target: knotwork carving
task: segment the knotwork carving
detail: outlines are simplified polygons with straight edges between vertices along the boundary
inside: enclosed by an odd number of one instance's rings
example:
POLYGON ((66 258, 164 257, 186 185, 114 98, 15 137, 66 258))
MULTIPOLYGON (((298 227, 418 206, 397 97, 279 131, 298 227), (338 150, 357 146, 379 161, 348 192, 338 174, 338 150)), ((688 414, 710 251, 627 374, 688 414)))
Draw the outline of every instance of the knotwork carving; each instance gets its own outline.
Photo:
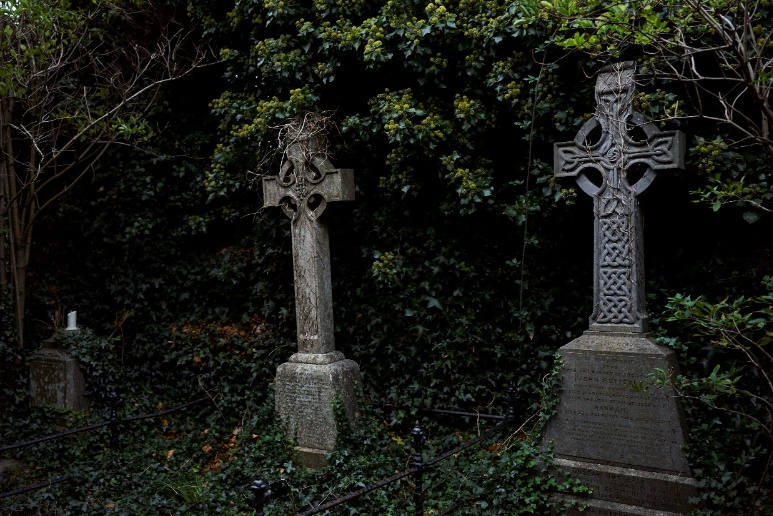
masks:
POLYGON ((336 168, 323 153, 325 149, 323 138, 318 133, 307 136, 297 133, 289 135, 293 138, 285 150, 285 159, 281 167, 277 180, 278 184, 288 189, 285 196, 279 204, 287 216, 294 219, 300 212, 313 219, 319 218, 327 206, 323 188, 315 196, 315 189, 324 181, 327 174, 335 172, 336 168))
POLYGON ((337 169, 328 158, 328 148, 327 133, 332 123, 329 119, 321 115, 310 113, 285 124, 279 134, 280 148, 284 149, 280 173, 276 176, 263 176, 264 206, 280 206, 288 217, 296 221, 300 214, 312 220, 319 219, 329 202, 354 199, 354 186, 353 171, 346 169, 337 169))
POLYGON ((655 178, 659 169, 684 168, 685 136, 679 131, 662 132, 633 109, 635 65, 631 62, 604 67, 597 79, 595 94, 597 105, 594 117, 584 124, 573 141, 554 144, 554 174, 558 177, 574 177, 579 187, 594 198, 595 234, 594 311, 590 319, 591 330, 610 331, 643 332, 647 330, 647 319, 644 301, 644 272, 640 215, 637 196, 648 188, 655 178), (636 166, 642 173, 638 180, 629 180, 629 173, 636 166), (592 170, 601 175, 601 182, 594 182, 588 174, 592 170), (640 132, 644 138, 637 138, 636 132, 640 132))

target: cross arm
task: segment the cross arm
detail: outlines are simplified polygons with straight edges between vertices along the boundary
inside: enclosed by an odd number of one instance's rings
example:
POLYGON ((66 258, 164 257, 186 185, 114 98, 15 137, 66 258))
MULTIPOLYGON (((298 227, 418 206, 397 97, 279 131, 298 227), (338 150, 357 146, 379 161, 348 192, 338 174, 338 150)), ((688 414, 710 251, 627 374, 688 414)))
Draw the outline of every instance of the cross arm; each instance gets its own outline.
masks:
POLYGON ((287 195, 289 189, 287 187, 279 185, 277 176, 264 176, 262 179, 264 206, 279 206, 281 199, 287 195))
POLYGON ((685 169, 686 135, 680 131, 660 131, 655 124, 647 121, 643 115, 634 111, 630 120, 633 125, 641 128, 647 137, 646 143, 631 142, 628 162, 628 166, 635 164, 642 163, 655 170, 670 169, 685 169))
POLYGON ((594 156, 591 148, 578 146, 574 141, 554 143, 554 177, 575 177, 584 166, 594 164, 598 162, 598 158, 594 156))
POLYGON ((327 202, 344 201, 350 201, 355 199, 355 192, 354 173, 352 169, 336 169, 325 174, 324 180, 317 184, 311 192, 312 195, 316 193, 322 196, 327 202))
POLYGON ((585 143, 590 135, 600 124, 595 117, 585 123, 578 132, 573 141, 563 142, 558 142, 554 144, 554 173, 555 177, 576 177, 585 165, 594 165, 598 163, 601 157, 598 153, 599 141, 595 144, 589 144, 585 143))

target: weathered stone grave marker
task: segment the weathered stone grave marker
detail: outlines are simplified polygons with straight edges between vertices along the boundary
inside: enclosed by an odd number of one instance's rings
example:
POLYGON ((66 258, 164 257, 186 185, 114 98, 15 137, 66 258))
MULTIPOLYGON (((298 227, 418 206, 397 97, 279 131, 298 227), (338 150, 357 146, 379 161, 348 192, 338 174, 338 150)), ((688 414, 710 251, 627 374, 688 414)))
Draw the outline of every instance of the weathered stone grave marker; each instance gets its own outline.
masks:
MULTIPOLYGON (((53 337, 43 342, 42 346, 33 356, 30 361, 30 387, 33 403, 40 405, 46 405, 58 408, 66 408, 76 410, 88 410, 88 401, 85 395, 85 381, 77 359, 56 348, 53 337)), ((75 333, 79 331, 76 325, 76 312, 69 312, 68 317, 68 326, 65 330, 69 333, 75 333)))
POLYGON ((557 143, 554 150, 554 174, 558 177, 575 177, 580 188, 594 199, 594 305, 588 332, 558 350, 565 364, 558 411, 549 424, 546 440, 553 443, 557 466, 576 477, 593 490, 588 514, 655 514, 686 513, 690 507, 687 499, 698 494, 683 450, 685 422, 678 400, 670 389, 642 388, 656 368, 674 372, 678 366, 673 352, 656 344, 649 334, 645 304, 642 230, 638 196, 653 182, 658 170, 684 167, 685 135, 677 131, 662 132, 633 109, 635 64, 629 62, 604 67, 596 80, 596 115, 581 128, 573 142, 557 143))
POLYGON ((357 395, 360 383, 360 373, 357 364, 335 349, 328 231, 325 222, 320 218, 328 202, 353 200, 355 196, 353 170, 336 169, 325 154, 326 142, 324 133, 319 131, 319 127, 308 120, 299 120, 285 129, 286 154, 278 176, 263 177, 264 206, 280 206, 291 221, 292 249, 295 280, 295 297, 297 324, 298 352, 278 367, 276 378, 276 408, 289 434, 298 440, 297 455, 299 462, 314 469, 325 463, 327 453, 335 448, 337 431, 332 402, 338 396, 351 423, 357 418, 357 395))

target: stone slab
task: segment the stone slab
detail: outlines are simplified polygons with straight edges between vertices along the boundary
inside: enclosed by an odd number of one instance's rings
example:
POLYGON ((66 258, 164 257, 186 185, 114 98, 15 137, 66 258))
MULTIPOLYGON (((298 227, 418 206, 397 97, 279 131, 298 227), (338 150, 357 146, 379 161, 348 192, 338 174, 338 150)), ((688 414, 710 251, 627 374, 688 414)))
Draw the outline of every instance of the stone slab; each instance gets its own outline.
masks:
POLYGON ((621 514, 680 514, 690 510, 689 499, 698 496, 699 492, 696 481, 688 476, 645 471, 631 468, 624 468, 558 458, 553 465, 561 471, 569 474, 574 478, 580 478, 586 486, 593 490, 593 500, 613 500, 617 503, 634 508, 634 512, 625 512, 621 514))
POLYGON ((358 416, 357 398, 360 391, 361 382, 359 368, 353 360, 344 359, 329 364, 315 364, 292 362, 283 363, 278 367, 275 381, 276 397, 276 409, 290 437, 297 440, 297 460, 306 467, 317 468, 324 464, 327 454, 335 448, 338 431, 332 404, 336 398, 340 398, 350 424, 354 424, 358 416))
POLYGON ((649 509, 620 503, 600 500, 591 500, 587 501, 583 500, 580 504, 586 504, 586 508, 582 511, 571 509, 566 512, 567 516, 679 516, 681 513, 649 509))
POLYGON ((682 449, 684 444, 683 417, 680 407, 671 390, 649 387, 647 377, 657 368, 675 371, 677 364, 673 352, 656 345, 651 338, 637 334, 588 333, 558 350, 564 361, 562 392, 557 414, 551 422, 547 437, 554 442, 554 451, 559 456, 625 467, 637 467, 647 470, 689 474, 689 468, 682 449))
POLYGON ((30 386, 33 403, 43 405, 76 410, 88 410, 88 401, 85 395, 85 380, 76 359, 57 349, 49 347, 43 347, 35 353, 30 362, 30 386))
POLYGON ((556 415, 550 421, 546 438, 552 445, 560 466, 593 490, 592 500, 634 506, 638 512, 620 512, 620 514, 656 514, 648 511, 686 513, 690 508, 688 500, 698 493, 682 448, 685 443, 683 414, 678 400, 671 389, 649 386, 648 377, 657 368, 672 372, 677 370, 676 359, 673 352, 656 344, 649 335, 589 331, 558 350, 564 362, 562 389, 556 415))

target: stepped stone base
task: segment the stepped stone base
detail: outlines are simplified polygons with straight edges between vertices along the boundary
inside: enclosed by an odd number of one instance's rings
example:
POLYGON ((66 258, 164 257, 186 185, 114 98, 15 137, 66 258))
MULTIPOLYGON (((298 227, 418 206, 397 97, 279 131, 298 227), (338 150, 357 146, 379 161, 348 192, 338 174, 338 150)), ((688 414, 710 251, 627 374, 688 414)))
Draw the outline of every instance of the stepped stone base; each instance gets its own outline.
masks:
POLYGON ((678 369, 673 352, 656 344, 648 334, 601 333, 590 331, 558 350, 564 361, 562 388, 558 410, 548 426, 547 441, 553 444, 557 467, 577 479, 594 491, 587 501, 590 509, 582 514, 630 514, 640 515, 685 514, 692 508, 688 499, 698 496, 697 484, 691 477, 689 467, 682 448, 684 444, 684 419, 678 400, 671 389, 650 386, 647 377, 657 369, 674 372, 678 369))
POLYGON ((572 510, 568 514, 597 515, 640 515, 655 516, 684 514, 690 510, 689 499, 699 495, 696 481, 690 477, 596 464, 580 461, 556 459, 554 465, 562 471, 568 473, 574 478, 581 479, 584 485, 593 489, 592 497, 579 501, 583 504, 588 504, 588 508, 581 513, 572 510))
POLYGON ((324 357, 313 357, 314 364, 295 361, 307 357, 295 355, 287 362, 280 365, 277 370, 275 386, 276 390, 276 398, 275 407, 290 437, 297 440, 296 459, 300 464, 308 468, 316 469, 326 465, 327 454, 335 449, 338 431, 333 410, 333 402, 337 397, 341 402, 350 424, 354 425, 358 416, 357 398, 361 388, 360 372, 356 362, 344 358, 340 352, 333 352, 342 359, 328 363, 324 357))

